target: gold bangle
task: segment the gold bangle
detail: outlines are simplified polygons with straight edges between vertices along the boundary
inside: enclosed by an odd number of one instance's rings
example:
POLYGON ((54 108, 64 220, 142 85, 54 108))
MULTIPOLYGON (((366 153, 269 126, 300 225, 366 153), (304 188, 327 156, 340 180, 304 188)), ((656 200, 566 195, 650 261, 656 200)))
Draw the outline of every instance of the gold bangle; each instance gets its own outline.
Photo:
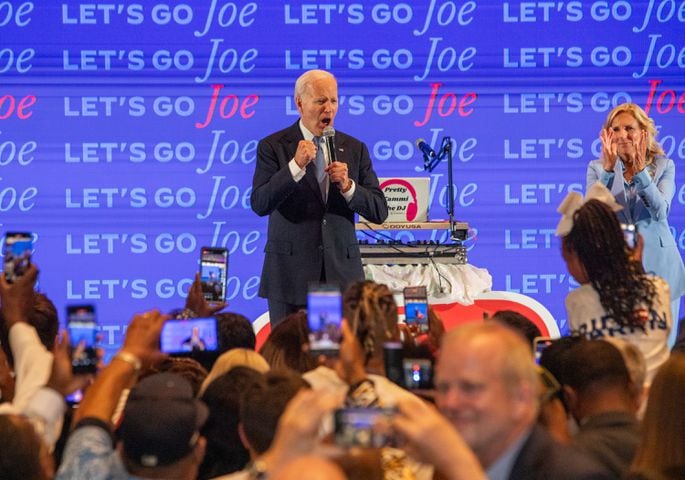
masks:
POLYGON ((140 359, 132 353, 124 351, 119 351, 113 358, 113 360, 120 360, 127 363, 133 367, 136 373, 140 371, 142 367, 142 363, 140 359))

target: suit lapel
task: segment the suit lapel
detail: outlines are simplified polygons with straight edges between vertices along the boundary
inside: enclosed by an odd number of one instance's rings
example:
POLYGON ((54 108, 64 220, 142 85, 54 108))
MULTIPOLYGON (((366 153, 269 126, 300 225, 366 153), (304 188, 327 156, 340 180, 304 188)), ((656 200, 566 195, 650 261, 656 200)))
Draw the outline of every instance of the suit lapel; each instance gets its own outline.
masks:
POLYGON ((622 223, 630 223, 630 216, 627 211, 628 207, 628 199, 626 198, 625 183, 623 172, 623 165, 619 160, 614 167, 615 173, 611 190, 617 202, 625 208, 617 212, 617 216, 622 223))

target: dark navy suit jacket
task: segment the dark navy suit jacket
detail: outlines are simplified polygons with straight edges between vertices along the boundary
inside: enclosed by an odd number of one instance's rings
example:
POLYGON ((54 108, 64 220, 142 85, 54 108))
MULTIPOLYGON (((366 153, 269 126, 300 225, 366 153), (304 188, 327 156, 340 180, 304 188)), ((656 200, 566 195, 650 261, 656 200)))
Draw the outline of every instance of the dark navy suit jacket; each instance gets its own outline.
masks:
POLYGON ((570 446, 566 446, 556 442, 542 426, 535 426, 518 454, 508 480, 607 480, 617 478, 606 470, 593 459, 570 446))
POLYGON ((337 160, 348 164, 348 176, 356 183, 356 189, 349 205, 335 185, 331 185, 325 205, 316 178, 313 161, 306 168, 306 174, 298 183, 293 179, 288 164, 294 157, 299 141, 304 139, 298 122, 259 141, 250 207, 260 216, 269 215, 267 240, 259 293, 262 297, 294 304, 305 305, 308 283, 320 280, 322 268, 325 268, 326 281, 345 285, 364 278, 354 224, 354 216, 356 212, 373 223, 382 223, 388 216, 387 204, 372 166, 367 146, 354 138, 337 130, 335 137, 337 160))

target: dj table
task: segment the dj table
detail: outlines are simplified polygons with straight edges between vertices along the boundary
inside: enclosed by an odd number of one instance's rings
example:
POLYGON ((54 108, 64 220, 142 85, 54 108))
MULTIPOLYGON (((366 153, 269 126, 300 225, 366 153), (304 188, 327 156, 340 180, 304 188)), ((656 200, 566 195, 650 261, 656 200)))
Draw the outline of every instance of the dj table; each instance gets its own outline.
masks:
MULTIPOLYGON (((360 248, 363 265, 410 265, 433 264, 437 263, 446 264, 465 265, 467 261, 467 252, 463 242, 467 237, 469 226, 466 222, 456 222, 452 231, 452 240, 447 243, 441 243, 431 240, 420 240, 409 242, 394 240, 390 237, 377 236, 375 240, 360 240, 360 248)), ((356 223, 356 231, 376 232, 404 230, 446 230, 450 228, 449 222, 445 221, 433 222, 387 223, 382 224, 356 223)))

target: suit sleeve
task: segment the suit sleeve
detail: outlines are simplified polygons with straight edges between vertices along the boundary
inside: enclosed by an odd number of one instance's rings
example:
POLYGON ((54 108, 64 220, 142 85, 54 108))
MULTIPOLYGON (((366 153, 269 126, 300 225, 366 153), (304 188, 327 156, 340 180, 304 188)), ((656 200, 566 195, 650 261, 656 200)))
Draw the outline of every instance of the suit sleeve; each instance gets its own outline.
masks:
POLYGON ((646 168, 638 174, 634 178, 640 198, 654 220, 659 221, 667 218, 671 202, 675 193, 675 169, 674 162, 668 158, 665 169, 656 182, 652 178, 648 173, 646 168))
POLYGON ((250 198, 252 210, 260 216, 270 215, 297 187, 297 183, 293 178, 286 161, 282 166, 279 162, 278 156, 272 144, 267 140, 263 140, 258 143, 257 154, 257 161, 252 184, 252 192, 250 198))
POLYGON ((348 205, 350 209, 374 223, 382 223, 388 217, 388 209, 385 197, 379 186, 379 182, 376 174, 373 169, 370 156, 366 145, 362 143, 360 156, 358 177, 356 189, 352 198, 348 205))
POLYGON ((611 190, 615 174, 614 172, 609 172, 605 171, 600 163, 596 161, 592 161, 588 164, 586 176, 586 192, 595 183, 600 182, 609 189, 611 190))

